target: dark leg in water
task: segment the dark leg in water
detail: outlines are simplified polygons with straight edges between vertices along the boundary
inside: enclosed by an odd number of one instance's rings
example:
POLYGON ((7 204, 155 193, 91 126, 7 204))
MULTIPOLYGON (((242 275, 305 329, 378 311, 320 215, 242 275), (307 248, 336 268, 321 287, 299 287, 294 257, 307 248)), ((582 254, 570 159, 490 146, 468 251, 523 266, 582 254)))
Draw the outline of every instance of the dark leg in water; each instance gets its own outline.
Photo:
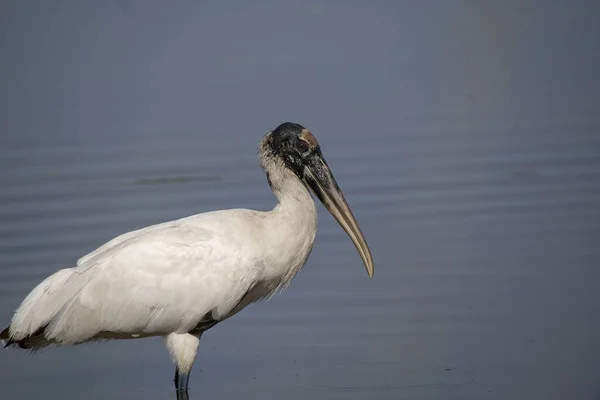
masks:
POLYGON ((187 391, 176 391, 176 399, 179 400, 189 400, 189 396, 187 391))
POLYGON ((174 381, 176 390, 179 391, 187 391, 189 382, 190 371, 187 373, 180 373, 178 368, 176 368, 175 373, 174 381))

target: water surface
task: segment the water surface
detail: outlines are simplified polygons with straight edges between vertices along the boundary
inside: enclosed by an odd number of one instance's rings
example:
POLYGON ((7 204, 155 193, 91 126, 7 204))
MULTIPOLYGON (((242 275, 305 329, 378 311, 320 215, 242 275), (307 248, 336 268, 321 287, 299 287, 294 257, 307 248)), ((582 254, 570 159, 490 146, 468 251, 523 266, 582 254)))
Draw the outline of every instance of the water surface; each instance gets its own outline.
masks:
MULTIPOLYGON (((599 8, 594 1, 416 2, 257 2, 236 5, 146 1, 77 2, 5 2, 0 7, 0 318, 7 324, 14 310, 31 288, 57 269, 74 265, 77 259, 117 235, 147 225, 215 209, 241 207, 267 210, 276 203, 255 156, 262 133, 289 119, 312 129, 372 248, 376 265, 375 279, 368 280, 353 244, 321 206, 317 244, 306 266, 287 291, 266 303, 252 306, 205 334, 191 380, 191 398, 302 399, 593 399, 600 396, 600 323, 598 319, 600 269, 600 47, 599 8)), ((34 355, 7 349, 0 354, 0 398, 37 399, 173 399, 171 362, 160 338, 49 349, 34 355)))

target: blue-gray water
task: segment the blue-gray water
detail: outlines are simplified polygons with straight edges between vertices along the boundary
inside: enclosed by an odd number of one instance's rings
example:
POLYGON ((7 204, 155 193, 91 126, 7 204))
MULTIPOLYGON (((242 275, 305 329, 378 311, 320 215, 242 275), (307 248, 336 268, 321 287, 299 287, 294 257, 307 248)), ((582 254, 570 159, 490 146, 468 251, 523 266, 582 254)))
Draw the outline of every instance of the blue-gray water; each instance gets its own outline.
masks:
MULTIPOLYGON (((43 278, 121 233, 147 225, 213 209, 239 207, 269 209, 275 202, 256 160, 257 145, 264 132, 289 119, 312 129, 372 248, 376 264, 376 276, 370 281, 349 239, 321 206, 317 243, 308 263, 287 291, 264 304, 254 305, 205 334, 191 380, 191 399, 597 399, 600 394, 600 284, 600 8, 595 1, 462 1, 298 2, 12 1, 0 4, 0 322, 5 325, 24 296, 43 278)), ((11 349, 0 351, 0 399, 173 399, 171 362, 160 338, 49 349, 34 355, 11 349)))

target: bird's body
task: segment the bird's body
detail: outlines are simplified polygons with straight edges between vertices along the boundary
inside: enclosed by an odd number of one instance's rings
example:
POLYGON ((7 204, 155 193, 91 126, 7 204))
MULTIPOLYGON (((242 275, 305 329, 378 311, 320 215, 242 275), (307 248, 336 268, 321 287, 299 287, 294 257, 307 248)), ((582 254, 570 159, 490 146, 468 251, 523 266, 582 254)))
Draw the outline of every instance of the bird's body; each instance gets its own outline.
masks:
POLYGON ((187 389, 187 377, 195 359, 200 337, 204 331, 235 314, 248 305, 268 297, 287 286, 306 261, 313 247, 317 223, 316 206, 305 184, 281 157, 274 156, 266 142, 268 134, 261 144, 261 163, 279 203, 270 212, 241 209, 213 211, 151 226, 121 235, 80 259, 76 267, 59 270, 34 288, 16 311, 10 325, 0 336, 9 345, 13 344, 25 348, 36 349, 52 344, 76 344, 95 340, 140 338, 163 335, 184 382, 179 382, 179 389, 187 389))

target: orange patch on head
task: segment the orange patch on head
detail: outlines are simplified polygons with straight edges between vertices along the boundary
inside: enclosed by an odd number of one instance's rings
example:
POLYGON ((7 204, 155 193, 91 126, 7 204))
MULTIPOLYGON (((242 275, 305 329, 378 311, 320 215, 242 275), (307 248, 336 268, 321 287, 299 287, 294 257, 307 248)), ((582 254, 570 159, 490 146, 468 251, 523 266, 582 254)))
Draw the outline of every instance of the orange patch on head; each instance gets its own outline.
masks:
POLYGON ((319 144, 317 140, 312 134, 311 132, 306 129, 302 130, 301 138, 304 140, 309 144, 312 149, 318 148, 319 144))

